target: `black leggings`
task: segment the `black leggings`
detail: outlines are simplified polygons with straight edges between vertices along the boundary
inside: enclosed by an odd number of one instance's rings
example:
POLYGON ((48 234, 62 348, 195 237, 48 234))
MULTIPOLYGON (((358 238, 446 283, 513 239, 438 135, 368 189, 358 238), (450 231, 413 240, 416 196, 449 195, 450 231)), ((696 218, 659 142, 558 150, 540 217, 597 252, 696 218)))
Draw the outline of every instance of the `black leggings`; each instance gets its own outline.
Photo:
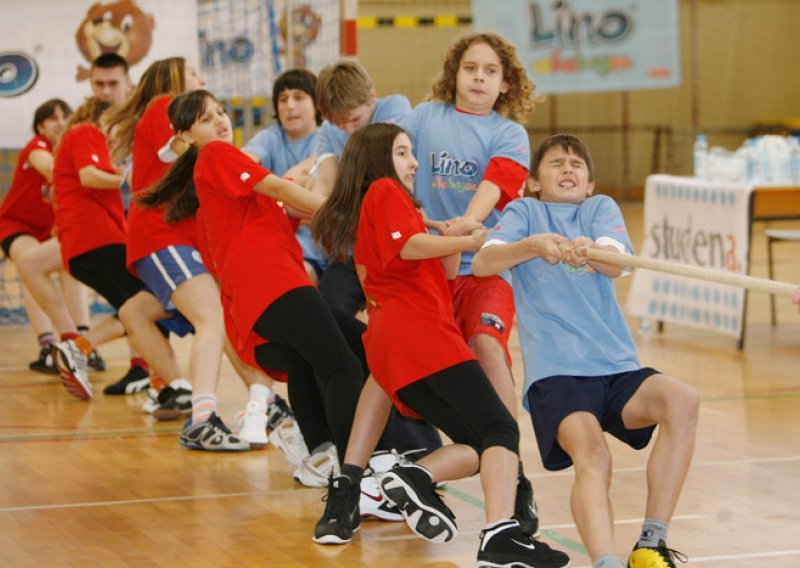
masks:
POLYGON ((126 265, 126 247, 122 244, 114 244, 100 247, 69 259, 69 272, 76 279, 93 289, 109 302, 117 311, 130 298, 144 287, 143 283, 128 272, 126 265))
POLYGON ((518 425, 497 394, 477 361, 471 360, 450 367, 424 378, 398 390, 397 394, 401 401, 441 430, 455 442, 473 447, 479 455, 489 447, 500 446, 519 454, 519 434, 518 425))
POLYGON ((310 286, 293 289, 274 301, 261 315, 252 329, 270 343, 256 347, 255 358, 261 368, 287 371, 289 399, 308 448, 312 450, 324 442, 332 441, 336 445, 341 464, 346 450, 359 395, 365 379, 364 371, 361 364, 350 348, 336 320, 316 289, 310 286))
POLYGON ((365 297, 353 263, 352 259, 345 263, 332 261, 322 274, 319 284, 319 292, 330 306, 354 314, 365 308, 365 297))

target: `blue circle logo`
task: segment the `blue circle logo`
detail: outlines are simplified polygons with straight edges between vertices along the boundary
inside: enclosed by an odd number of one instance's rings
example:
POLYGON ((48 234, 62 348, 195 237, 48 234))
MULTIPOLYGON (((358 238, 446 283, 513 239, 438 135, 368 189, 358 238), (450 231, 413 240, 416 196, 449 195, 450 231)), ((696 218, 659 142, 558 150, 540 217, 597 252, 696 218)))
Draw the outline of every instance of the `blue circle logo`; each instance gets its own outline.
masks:
POLYGON ((39 75, 38 67, 35 60, 30 56, 21 52, 0 52, 0 97, 8 98, 20 95, 30 90, 35 84, 39 75))

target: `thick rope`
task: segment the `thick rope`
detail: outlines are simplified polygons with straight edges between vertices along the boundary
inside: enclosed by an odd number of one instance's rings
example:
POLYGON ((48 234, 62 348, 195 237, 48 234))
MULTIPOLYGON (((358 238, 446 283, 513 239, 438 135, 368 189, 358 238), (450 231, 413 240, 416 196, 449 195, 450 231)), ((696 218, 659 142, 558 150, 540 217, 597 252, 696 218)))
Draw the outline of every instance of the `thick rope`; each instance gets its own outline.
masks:
POLYGON ((792 296, 800 288, 800 284, 789 283, 754 277, 736 273, 699 267, 661 260, 621 254, 616 252, 593 248, 585 248, 585 256, 591 259, 629 268, 640 268, 734 286, 776 295, 792 296))

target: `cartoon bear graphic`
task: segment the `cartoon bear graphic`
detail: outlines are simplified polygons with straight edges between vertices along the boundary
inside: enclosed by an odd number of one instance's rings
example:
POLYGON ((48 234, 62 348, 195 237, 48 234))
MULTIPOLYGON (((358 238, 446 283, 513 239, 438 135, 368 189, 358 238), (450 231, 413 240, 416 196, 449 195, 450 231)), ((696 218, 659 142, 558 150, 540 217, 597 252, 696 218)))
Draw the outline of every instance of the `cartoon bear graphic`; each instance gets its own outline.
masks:
MULTIPOLYGON (((145 14, 133 0, 121 0, 105 4, 96 3, 90 7, 84 19, 79 26, 75 36, 78 48, 89 63, 104 53, 116 53, 125 58, 129 65, 134 65, 146 56, 151 46, 155 21, 152 14, 145 14)), ((88 79, 91 70, 79 65, 76 79, 80 81, 88 79)))

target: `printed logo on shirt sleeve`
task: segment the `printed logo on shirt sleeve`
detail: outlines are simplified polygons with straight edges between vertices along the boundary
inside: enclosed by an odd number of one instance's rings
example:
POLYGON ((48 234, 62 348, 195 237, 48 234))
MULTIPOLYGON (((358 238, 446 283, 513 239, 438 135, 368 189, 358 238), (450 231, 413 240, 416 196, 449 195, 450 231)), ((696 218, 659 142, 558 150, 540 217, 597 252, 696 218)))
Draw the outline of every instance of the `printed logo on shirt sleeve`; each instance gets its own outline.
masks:
POLYGON ((91 155, 91 160, 96 163, 98 163, 100 162, 99 157, 98 155, 94 154, 91 155))
POLYGON ((391 236, 393 240, 396 240, 402 237, 402 236, 401 232, 397 231, 395 231, 391 233, 391 236))
POLYGON ((240 176, 241 181, 244 182, 245 182, 251 177, 249 173, 247 172, 243 172, 240 176))
POLYGON ((43 141, 39 140, 36 145, 42 148, 46 148, 47 146, 47 144, 43 141))

